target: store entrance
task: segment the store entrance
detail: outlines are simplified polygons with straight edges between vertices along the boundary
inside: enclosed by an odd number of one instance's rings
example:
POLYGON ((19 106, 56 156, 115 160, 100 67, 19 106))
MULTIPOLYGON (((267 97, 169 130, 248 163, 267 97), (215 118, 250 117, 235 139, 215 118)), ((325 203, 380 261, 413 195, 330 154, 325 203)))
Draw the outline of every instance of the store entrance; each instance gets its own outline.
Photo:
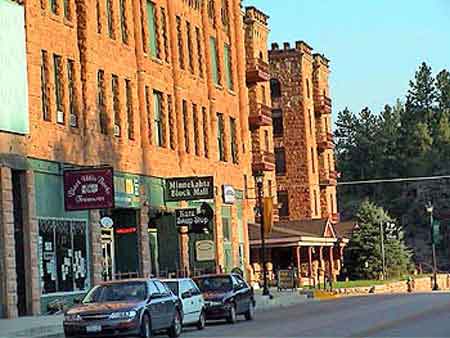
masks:
POLYGON ((115 266, 114 242, 114 231, 112 227, 108 229, 102 229, 102 245, 103 261, 102 266, 103 264, 103 269, 102 276, 104 281, 108 281, 113 280, 114 276, 115 266))

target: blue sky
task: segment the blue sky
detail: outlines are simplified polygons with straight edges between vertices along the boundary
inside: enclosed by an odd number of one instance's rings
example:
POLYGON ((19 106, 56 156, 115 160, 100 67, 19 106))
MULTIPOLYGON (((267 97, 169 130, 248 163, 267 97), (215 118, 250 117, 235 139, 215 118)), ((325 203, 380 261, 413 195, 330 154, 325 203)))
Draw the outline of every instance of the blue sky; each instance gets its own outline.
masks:
POLYGON ((331 61, 331 95, 334 101, 334 118, 346 105, 356 113, 366 106, 378 113, 386 103, 394 103, 398 97, 404 97, 408 88, 408 83, 420 63, 424 60, 431 65, 435 73, 445 68, 450 69, 450 0, 244 0, 244 6, 256 6, 270 16, 271 32, 269 42, 294 42, 298 40, 304 40, 314 48, 316 52, 324 53, 331 61))

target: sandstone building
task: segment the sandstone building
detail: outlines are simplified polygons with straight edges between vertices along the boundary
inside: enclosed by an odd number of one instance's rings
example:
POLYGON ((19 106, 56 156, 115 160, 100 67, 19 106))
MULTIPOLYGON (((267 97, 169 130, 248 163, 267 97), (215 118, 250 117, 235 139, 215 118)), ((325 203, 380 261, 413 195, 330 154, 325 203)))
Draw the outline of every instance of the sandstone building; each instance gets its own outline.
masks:
MULTIPOLYGON (((62 295, 68 299, 85 292, 88 287, 104 279, 184 272, 227 271, 234 267, 244 268, 249 259, 247 224, 254 219, 253 210, 245 196, 247 181, 251 184, 251 137, 255 132, 249 128, 243 19, 239 0, 92 0, 64 1, 50 0, 20 1, 0 0, 0 41, 8 41, 8 47, 0 46, 0 61, 4 70, 0 78, 0 239, 0 317, 37 314, 46 311, 48 303, 62 295), (166 178, 214 176, 214 197, 206 201, 215 211, 213 232, 203 235, 179 235, 174 220, 174 209, 182 207, 197 207, 200 201, 167 202, 165 196, 166 178), (68 168, 87 168, 101 165, 114 166, 115 209, 67 212, 64 207, 62 174, 68 168), (212 261, 199 261, 195 251, 198 239, 215 242, 215 255, 212 261), (98 221, 106 215, 115 221, 112 229, 101 228, 98 221), (235 199, 225 203, 223 191, 232 187, 235 199)), ((269 91, 266 83, 264 96, 269 101, 269 91)))

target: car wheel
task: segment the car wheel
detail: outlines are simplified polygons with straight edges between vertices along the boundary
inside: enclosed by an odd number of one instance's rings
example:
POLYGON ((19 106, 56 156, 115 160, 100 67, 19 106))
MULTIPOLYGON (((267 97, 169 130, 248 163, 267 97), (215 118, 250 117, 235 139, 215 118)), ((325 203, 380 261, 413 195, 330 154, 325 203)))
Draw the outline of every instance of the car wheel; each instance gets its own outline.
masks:
POLYGON ((245 314, 245 319, 248 321, 250 321, 254 319, 255 317, 255 305, 252 300, 252 302, 249 303, 249 307, 247 312, 245 314))
POLYGON ((176 338, 180 336, 181 334, 182 328, 182 324, 180 312, 177 310, 176 310, 172 325, 169 329, 168 332, 169 337, 172 338, 176 338))
POLYGON ((227 322, 230 324, 235 324, 237 321, 236 307, 235 304, 231 304, 233 305, 230 307, 229 313, 227 318, 227 322))
POLYGON ((197 326, 198 330, 203 330, 205 328, 206 324, 206 320, 204 311, 202 311, 200 315, 199 320, 197 323, 197 326))
POLYGON ((148 314, 144 314, 143 317, 141 325, 141 337, 144 338, 150 338, 152 337, 152 333, 150 317, 149 318, 148 314))

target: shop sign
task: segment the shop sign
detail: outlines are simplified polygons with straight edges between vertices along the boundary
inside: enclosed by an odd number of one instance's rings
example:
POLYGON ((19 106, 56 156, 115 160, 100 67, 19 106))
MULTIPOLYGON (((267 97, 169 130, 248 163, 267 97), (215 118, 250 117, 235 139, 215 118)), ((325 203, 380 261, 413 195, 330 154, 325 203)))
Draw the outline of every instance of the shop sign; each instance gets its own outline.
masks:
POLYGON ((114 177, 115 197, 115 202, 118 207, 129 208, 140 208, 140 189, 141 185, 139 176, 119 173, 116 173, 114 177))
POLYGON ((195 243, 196 253, 196 260, 200 262, 203 261, 214 261, 215 259, 215 245, 214 241, 208 240, 200 240, 195 243))
POLYGON ((166 202, 194 200, 209 199, 214 199, 214 180, 212 176, 210 177, 196 177, 176 178, 166 179, 166 202))
POLYGON ((176 217, 176 225, 179 226, 198 227, 207 228, 211 219, 209 216, 202 212, 199 212, 197 208, 189 208, 185 209, 175 209, 176 217))
POLYGON ((281 290, 286 289, 294 289, 296 285, 295 276, 295 272, 292 270, 279 270, 278 273, 277 279, 278 284, 278 288, 281 290))
POLYGON ((230 185, 223 185, 223 199, 225 204, 234 204, 236 200, 236 192, 234 188, 230 185))
POLYGON ((102 227, 108 229, 112 228, 114 223, 112 219, 110 217, 106 217, 101 218, 100 223, 102 227))
POLYGON ((64 202, 66 211, 73 211, 95 209, 101 209, 114 208, 114 194, 113 171, 112 167, 107 167, 103 168, 96 168, 76 170, 68 170, 64 171, 64 202))

